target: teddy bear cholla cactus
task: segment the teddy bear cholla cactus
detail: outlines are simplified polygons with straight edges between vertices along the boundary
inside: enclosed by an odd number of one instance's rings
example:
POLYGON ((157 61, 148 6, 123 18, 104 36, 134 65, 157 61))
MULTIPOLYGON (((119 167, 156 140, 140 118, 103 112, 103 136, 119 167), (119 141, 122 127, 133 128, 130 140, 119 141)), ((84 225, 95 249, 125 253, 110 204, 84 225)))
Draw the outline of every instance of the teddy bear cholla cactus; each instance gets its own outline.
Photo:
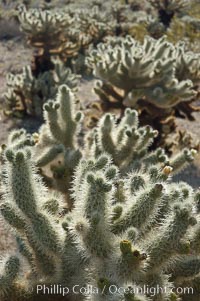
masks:
POLYGON ((67 86, 62 86, 59 91, 56 101, 50 101, 44 105, 44 117, 46 122, 41 128, 38 134, 33 135, 36 143, 34 159, 50 187, 65 193, 68 204, 71 204, 69 190, 73 172, 81 157, 89 154, 93 157, 93 151, 97 155, 103 152, 109 153, 112 157, 116 165, 123 171, 133 168, 140 168, 142 163, 151 164, 161 163, 165 164, 169 163, 174 169, 174 173, 180 169, 182 165, 192 159, 191 151, 185 150, 170 160, 161 148, 152 153, 148 153, 148 147, 159 133, 148 126, 142 127, 138 127, 138 115, 136 111, 126 110, 124 117, 118 125, 116 125, 116 120, 111 114, 106 114, 101 120, 98 127, 90 131, 83 139, 79 134, 81 129, 80 125, 83 116, 81 112, 77 111, 75 101, 75 96, 67 86), (82 147, 83 143, 86 146, 82 147))
POLYGON ((55 59, 54 64, 54 70, 52 70, 41 73, 36 77, 34 76, 30 66, 24 67, 22 73, 15 75, 10 72, 7 76, 7 90, 4 96, 6 104, 5 114, 12 114, 16 116, 22 114, 26 114, 42 118, 42 109, 43 105, 46 101, 55 97, 58 90, 58 87, 62 84, 67 84, 74 92, 77 88, 78 80, 79 80, 79 76, 72 73, 70 69, 65 67, 61 61, 55 59))
MULTIPOLYGON (((23 279, 15 277, 12 265, 12 275, 6 274, 7 266, 11 264, 19 268, 17 257, 12 257, 6 262, 5 273, 1 279, 1 294, 12 292, 14 299, 18 293, 22 295, 20 300, 23 300, 23 290, 29 289, 28 285, 34 287, 33 294, 34 294, 36 284, 45 283, 46 285, 56 283, 72 287, 77 284, 81 286, 89 283, 101 290, 106 285, 105 295, 91 295, 90 300, 140 300, 166 300, 166 296, 162 295, 148 299, 143 296, 129 296, 117 295, 113 296, 107 291, 110 284, 126 288, 128 283, 134 285, 145 285, 153 286, 157 284, 168 287, 172 285, 166 278, 165 268, 172 258, 175 262, 175 256, 188 251, 188 241, 183 240, 188 228, 194 224, 194 219, 191 213, 191 204, 188 199, 194 197, 190 187, 185 184, 180 184, 178 188, 165 182, 167 168, 162 172, 157 169, 157 176, 153 173, 131 173, 121 179, 125 187, 123 191, 124 195, 123 199, 116 198, 116 185, 120 175, 116 166, 111 164, 109 156, 103 155, 93 160, 82 160, 75 173, 75 178, 73 190, 74 208, 70 214, 61 219, 54 208, 59 208, 58 200, 51 197, 31 168, 30 150, 25 149, 14 152, 7 149, 6 156, 10 163, 6 162, 10 175, 7 180, 12 179, 7 186, 5 200, 0 208, 4 217, 17 231, 22 238, 18 237, 19 249, 28 260, 34 274, 34 279, 30 274, 26 282, 27 287, 20 287, 23 279), (6 287, 3 281, 7 276, 9 287, 6 287), (12 183, 13 190, 9 191, 12 183), (163 221, 159 227, 161 217, 163 221)), ((182 257, 190 265, 190 255, 182 257)), ((172 294, 169 298, 169 290, 166 294, 170 300, 176 300, 172 294)), ((181 268, 182 262, 179 257, 177 270, 181 268)), ((195 239, 198 233, 194 231, 194 236, 192 242, 197 243, 195 239)), ((84 296, 78 296, 79 300, 84 300, 84 296)), ((73 300, 73 295, 69 297, 73 300)))
MULTIPOLYGON (((70 300, 113 300, 136 301, 178 300, 178 296, 170 291, 180 278, 183 264, 189 269, 192 257, 199 264, 199 237, 200 227, 198 219, 199 203, 199 195, 186 183, 175 184, 169 180, 173 165, 174 171, 187 161, 193 158, 193 151, 185 151, 172 160, 170 165, 162 149, 158 149, 154 152, 148 152, 148 147, 157 133, 149 127, 138 127, 138 119, 136 111, 126 110, 125 116, 117 126, 111 113, 101 119, 98 128, 88 134, 83 150, 79 147, 81 156, 70 173, 74 176, 70 187, 66 182, 66 193, 71 195, 72 204, 69 211, 63 212, 63 197, 57 192, 47 189, 37 171, 36 164, 46 158, 46 164, 54 158, 42 155, 36 160, 38 153, 46 143, 47 150, 56 145, 62 145, 66 151, 76 151, 78 147, 76 126, 81 117, 80 113, 75 112, 72 92, 65 86, 61 86, 57 100, 54 104, 51 102, 45 105, 46 124, 40 131, 38 144, 32 146, 34 138, 22 131, 15 131, 10 135, 7 147, 4 151, 4 170, 2 176, 2 184, 3 198, 1 202, 1 214, 11 227, 16 235, 20 255, 12 254, 2 266, 2 275, 0 279, 0 290, 1 300, 24 300, 28 298, 45 300, 45 295, 37 295, 37 285, 49 285, 56 284, 70 287, 70 292, 66 297, 70 300), (145 285, 154 288, 158 285, 167 288, 166 292, 155 295, 139 294, 139 288, 145 285), (96 293, 88 291, 88 295, 73 294, 74 285, 92 285, 96 293), (122 287, 127 291, 112 293, 111 288, 122 287), (56 130, 51 132, 53 123, 56 125, 56 130), (174 275, 172 269, 176 262, 174 275), (64 97, 67 102, 64 108, 64 97)), ((190 282, 198 275, 199 269, 189 270, 190 282)), ((188 281, 188 273, 181 278, 184 283, 188 281)), ((51 296, 46 296, 49 301, 51 296)))
POLYGON ((111 21, 107 25, 108 15, 98 9, 98 7, 79 9, 82 7, 80 3, 74 7, 70 5, 63 9, 41 10, 43 9, 31 9, 27 10, 24 6, 19 6, 19 12, 18 14, 21 30, 26 34, 28 42, 37 50, 34 55, 33 64, 33 70, 35 74, 42 71, 46 71, 53 68, 52 63, 50 58, 55 55, 60 57, 62 61, 72 60, 77 57, 79 53, 83 54, 90 44, 100 42, 106 34, 107 36, 111 30, 111 21))
POLYGON ((107 43, 98 45, 97 50, 92 51, 88 59, 88 63, 94 70, 94 74, 102 80, 97 82, 95 92, 100 96, 102 109, 105 111, 113 108, 117 108, 123 111, 124 107, 127 106, 138 108, 141 112, 141 121, 147 124, 151 124, 163 134, 171 132, 175 127, 172 116, 186 116, 192 120, 192 112, 198 109, 191 105, 191 101, 195 98, 198 92, 199 76, 200 72, 199 65, 199 54, 195 54, 191 52, 185 52, 183 43, 175 46, 166 41, 165 37, 156 40, 147 36, 142 44, 130 37, 114 39, 110 39, 107 43), (153 124, 151 121, 154 115, 153 124))
POLYGON ((130 105, 135 105, 138 99, 145 96, 146 100, 155 106, 165 109, 176 105, 182 101, 186 101, 196 95, 196 91, 194 89, 194 85, 199 82, 199 76, 200 72, 198 63, 199 55, 191 52, 184 52, 184 45, 179 44, 175 46, 166 41, 165 37, 156 40, 147 36, 142 44, 130 37, 114 39, 110 39, 108 44, 99 44, 98 49, 93 51, 88 59, 88 63, 94 68, 94 74, 103 80, 124 91, 123 100, 130 105))
POLYGON ((46 71, 52 68, 51 56, 56 55, 62 58, 68 57, 68 53, 70 57, 72 52, 76 52, 75 49, 77 49, 77 45, 68 40, 64 32, 69 31, 72 24, 73 20, 68 14, 60 10, 56 11, 45 10, 39 9, 29 9, 28 11, 24 5, 20 5, 18 8, 18 17, 20 24, 21 29, 27 36, 28 41, 32 46, 36 48, 36 52, 34 55, 33 67, 35 74, 42 71, 46 71))

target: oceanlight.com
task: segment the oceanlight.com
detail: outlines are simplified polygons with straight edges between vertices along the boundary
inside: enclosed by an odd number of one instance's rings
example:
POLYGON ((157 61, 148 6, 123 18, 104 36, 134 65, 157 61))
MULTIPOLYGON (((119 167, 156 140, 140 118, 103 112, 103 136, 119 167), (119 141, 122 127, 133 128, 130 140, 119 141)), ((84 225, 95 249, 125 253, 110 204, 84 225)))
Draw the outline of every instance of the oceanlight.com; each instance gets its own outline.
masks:
POLYGON ((158 285, 155 287, 151 287, 147 285, 140 286, 134 287, 119 287, 115 285, 105 286, 101 289, 97 287, 90 285, 83 286, 75 285, 71 287, 63 286, 58 284, 46 286, 45 284, 37 285, 37 294, 48 295, 60 295, 65 296, 69 294, 82 295, 86 295, 84 296, 99 294, 103 295, 104 294, 119 295, 123 295, 128 293, 130 294, 147 295, 152 297, 161 294, 167 294, 173 293, 183 295, 193 295, 194 292, 192 287, 175 287, 177 288, 162 287, 158 285))

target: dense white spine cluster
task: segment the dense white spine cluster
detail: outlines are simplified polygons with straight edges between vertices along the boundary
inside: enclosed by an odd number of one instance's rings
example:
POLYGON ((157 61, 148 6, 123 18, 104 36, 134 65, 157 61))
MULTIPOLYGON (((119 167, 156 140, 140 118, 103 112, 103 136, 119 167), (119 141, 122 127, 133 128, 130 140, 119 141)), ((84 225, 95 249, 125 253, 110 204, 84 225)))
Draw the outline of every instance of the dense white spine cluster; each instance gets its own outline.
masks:
MULTIPOLYGON (((3 301, 8 299, 13 301, 20 297, 25 301, 27 296, 35 299, 38 285, 51 283, 70 287, 69 300, 144 301, 170 301, 179 300, 179 296, 172 294, 170 289, 178 284, 185 285, 193 281, 197 284, 199 275, 198 270, 192 271, 190 265, 195 264, 199 267, 199 243, 200 229, 198 216, 199 206, 199 192, 195 192, 190 186, 184 183, 173 184, 170 179, 171 173, 193 159, 194 152, 189 149, 170 161, 162 149, 157 149, 153 152, 147 151, 157 133, 150 127, 139 127, 137 112, 127 109, 121 121, 117 124, 114 117, 109 113, 100 120, 98 127, 87 134, 80 148, 78 141, 79 125, 82 114, 76 111, 74 96, 68 86, 61 86, 56 101, 49 101, 44 108, 46 120, 39 134, 32 137, 24 131, 13 131, 3 152, 4 170, 2 174, 2 183, 3 199, 0 206, 1 214, 13 230, 16 236, 20 257, 12 256, 7 259, 0 280, 0 295, 3 301), (37 164, 44 176, 45 170, 53 162, 57 174, 60 167, 65 177, 51 188, 62 191, 65 197, 44 185, 42 178, 38 173, 37 164), (160 292, 153 297, 148 291, 141 294, 132 290, 136 287, 140 288, 146 285, 155 289, 157 285, 168 288, 164 293, 160 292), (78 284, 82 287, 89 285, 97 289, 98 293, 74 294, 73 287, 78 284), (22 273, 18 269, 29 272, 29 277, 25 280, 22 273), (28 264, 24 266, 20 256, 25 257, 28 264), (65 163, 59 166, 60 159, 65 163), (29 287, 34 288, 30 293, 29 287), (117 289, 113 294, 112 288, 117 289)), ((57 181, 52 176, 48 178, 57 181)))

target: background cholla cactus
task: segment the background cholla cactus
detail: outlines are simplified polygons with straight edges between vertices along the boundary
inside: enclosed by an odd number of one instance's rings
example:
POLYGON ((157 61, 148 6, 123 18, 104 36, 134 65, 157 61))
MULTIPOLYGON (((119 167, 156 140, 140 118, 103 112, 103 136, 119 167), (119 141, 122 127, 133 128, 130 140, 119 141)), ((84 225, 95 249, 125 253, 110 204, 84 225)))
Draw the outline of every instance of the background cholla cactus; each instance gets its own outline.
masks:
POLYGON ((184 41, 187 49, 197 53, 199 53, 199 45, 198 41, 200 36, 200 22, 198 18, 196 18, 188 16, 183 16, 182 18, 178 18, 174 17, 172 22, 166 33, 169 41, 175 44, 179 41, 184 41))
POLYGON ((123 36, 130 35, 136 39, 136 40, 143 41, 146 34, 147 35, 148 34, 152 36, 157 38, 161 36, 163 34, 164 30, 163 24, 159 22, 157 16, 153 14, 154 13, 150 14, 145 10, 131 10, 131 6, 130 5, 122 6, 118 5, 118 6, 115 5, 112 10, 112 13, 114 17, 113 20, 116 25, 115 26, 115 36, 123 36))
POLYGON ((70 69, 65 67, 62 62, 58 60, 54 62, 54 70, 47 71, 40 73, 35 77, 32 71, 30 66, 24 67, 23 72, 20 74, 15 75, 11 73, 7 75, 7 91, 4 95, 6 104, 5 114, 9 115, 20 116, 26 114, 39 117, 40 119, 42 116, 42 109, 43 105, 46 101, 55 97, 58 91, 58 87, 62 84, 67 84, 74 92, 77 88, 78 83, 79 79, 79 76, 72 73, 70 69))
MULTIPOLYGON (((73 202, 69 211, 63 211, 64 200, 61 195, 45 187, 34 162, 42 162, 36 160, 38 150, 45 146, 50 149, 54 145, 61 143, 65 151, 73 151, 77 137, 77 124, 81 117, 80 113, 75 111, 73 94, 67 86, 61 86, 56 102, 45 104, 46 125, 41 129, 36 145, 32 146, 34 137, 26 136, 25 131, 15 131, 11 133, 7 146, 4 151, 2 181, 3 198, 0 205, 1 214, 14 231, 18 245, 18 254, 14 254, 4 260, 5 264, 2 268, 0 283, 0 292, 1 300, 51 300, 51 296, 37 295, 37 285, 49 285, 56 284, 66 286, 71 290, 65 298, 58 296, 58 300, 125 301, 168 301, 180 300, 178 295, 171 293, 171 288, 198 281, 200 268, 191 269, 191 261, 199 267, 199 192, 195 192, 190 186, 183 182, 176 184, 170 181, 171 169, 178 170, 187 161, 193 159, 194 152, 187 150, 177 156, 170 162, 162 149, 158 149, 154 152, 149 152, 148 147, 157 133, 150 127, 138 127, 138 112, 127 109, 120 123, 116 124, 114 116, 107 114, 101 119, 97 128, 90 131, 82 149, 82 157, 73 169, 73 180, 70 187, 66 187, 66 194, 70 195, 73 202), (167 289, 163 294, 160 290, 157 294, 145 293, 132 293, 145 285, 155 289, 157 285, 167 289), (81 287, 91 285, 96 289, 96 293, 80 294, 73 294, 74 285, 81 287), (110 292, 111 286, 118 288, 123 287, 127 291, 110 292), (185 274, 181 273, 184 265, 185 274)), ((44 165, 53 159, 52 152, 48 151, 51 156, 43 155, 44 165)))
POLYGON ((152 124, 154 128, 158 129, 161 134, 161 138, 165 139, 166 135, 175 129, 175 125, 173 116, 179 116, 186 117, 192 120, 191 113, 198 109, 191 105, 198 94, 200 69, 199 66, 199 55, 192 52, 185 52, 184 44, 180 43, 174 46, 174 45, 166 41, 165 37, 156 40, 147 36, 142 44, 129 36, 125 38, 111 39, 107 43, 98 45, 97 50, 92 51, 88 59, 88 64, 93 68, 95 76, 99 77, 102 81, 97 82, 95 89, 101 100, 101 109, 104 111, 115 109, 119 109, 123 112, 124 108, 127 106, 138 108, 141 112, 141 121, 145 124, 152 124))
MULTIPOLYGON (((195 0, 187 1, 183 0, 179 1, 159 1, 155 0, 149 1, 135 1, 130 0, 126 1, 120 0, 118 1, 110 0, 106 2, 98 1, 89 1, 79 0, 75 1, 61 0, 62 1, 54 0, 47 1, 43 0, 39 1, 24 0, 23 3, 31 10, 26 10, 25 7, 19 9, 27 13, 24 15, 20 15, 20 22, 22 22, 22 27, 30 27, 30 23, 26 23, 26 18, 23 16, 30 14, 31 20, 44 24, 40 17, 42 11, 43 17, 46 13, 52 17, 55 14, 59 15, 63 20, 63 16, 67 17, 73 17, 70 22, 72 22, 71 26, 67 25, 64 29, 62 23, 57 22, 57 30, 59 33, 62 28, 62 42, 59 34, 55 37, 54 41, 57 46, 54 45, 52 53, 58 52, 59 48, 59 55, 66 59, 72 56, 76 56, 79 48, 82 50, 92 44, 92 40, 94 39, 94 44, 98 39, 99 41, 109 32, 112 27, 116 35, 133 34, 134 37, 141 39, 141 36, 144 31, 139 20, 137 22, 137 17, 141 19, 140 15, 146 13, 148 18, 150 15, 154 20, 150 26, 143 22, 143 25, 150 35, 157 38, 161 36, 174 18, 175 17, 181 18, 184 14, 189 14, 194 11, 196 15, 198 10, 198 5, 195 0), (84 20, 87 19, 85 25, 87 25, 84 32, 80 25, 81 20, 74 17, 79 15, 80 11, 85 15, 80 18, 84 20), (98 14, 94 18, 94 7, 98 8, 98 14), (135 21, 131 18, 136 14, 136 24, 131 23, 135 21), (62 43, 68 41, 64 47, 59 47, 62 43), (74 32, 75 26, 81 33, 79 38, 79 31, 74 32), (87 31, 87 36, 83 41, 83 36, 87 31), (104 17, 106 14, 108 18, 106 23, 104 17), (89 14, 89 17, 85 17, 89 14)), ((3 9, 9 10, 9 5, 15 7, 22 2, 18 0, 13 2, 8 0, 9 4, 3 4, 3 9)), ((31 33, 23 29, 23 31, 31 37, 31 33)), ((10 14, 16 16, 16 12, 11 11, 10 14)), ((50 23, 54 18, 49 18, 50 23)), ((52 23, 49 27, 54 27, 52 23)), ((39 47, 38 41, 36 46, 39 47)), ((39 42, 39 37, 36 38, 39 42)))
POLYGON ((186 9, 187 8, 188 9, 191 4, 192 1, 188 0, 150 0, 149 2, 158 10, 159 18, 162 23, 167 27, 169 26, 175 14, 178 13, 184 12, 186 9))
POLYGON ((27 10, 24 6, 19 6, 18 11, 19 11, 18 16, 21 30, 27 35, 28 43, 37 49, 34 55, 33 70, 35 75, 41 72, 47 71, 53 68, 53 65, 51 61, 51 55, 55 55, 60 56, 60 58, 67 56, 67 52, 69 48, 69 52, 73 51, 77 46, 68 41, 67 40, 63 33, 67 29, 71 26, 73 20, 68 14, 60 11, 56 12, 48 10, 36 9, 31 9, 27 10))
POLYGON ((106 10, 100 9, 98 5, 91 7, 83 7, 80 5, 74 7, 76 8, 70 6, 66 8, 66 12, 74 18, 73 26, 70 32, 70 38, 75 44, 76 40, 79 46, 77 53, 73 57, 70 62, 72 67, 76 72, 80 72, 85 73, 87 69, 85 63, 85 59, 90 49, 91 48, 96 47, 97 44, 104 41, 106 36, 113 35, 114 33, 115 23, 111 15, 110 10, 106 10))
POLYGON ((48 70, 53 67, 50 58, 53 55, 57 55, 70 66, 76 68, 76 60, 80 61, 82 58, 82 69, 84 65, 84 58, 89 48, 94 47, 99 43, 105 40, 105 37, 115 35, 119 36, 128 34, 132 34, 140 39, 148 32, 158 38, 163 32, 162 24, 158 22, 157 16, 153 12, 148 5, 141 9, 141 3, 137 10, 131 3, 127 5, 122 4, 119 2, 110 1, 103 3, 96 1, 89 3, 86 0, 84 3, 80 2, 64 4, 62 8, 57 8, 55 3, 50 3, 51 9, 31 8, 26 10, 25 6, 19 6, 19 11, 18 15, 21 29, 27 37, 28 43, 37 49, 34 55, 34 73, 48 70), (149 11, 151 11, 151 17, 149 17, 149 11), (142 24, 146 30, 142 29, 142 24))
MULTIPOLYGON (((79 76, 72 74, 71 70, 65 66, 63 62, 59 59, 65 60, 63 56, 65 56, 68 50, 77 53, 77 45, 73 44, 72 41, 69 42, 64 34, 68 29, 71 26, 73 18, 65 12, 59 11, 42 10, 41 8, 35 8, 27 9, 22 4, 18 9, 18 16, 20 23, 21 30, 27 35, 28 43, 35 48, 35 52, 31 66, 28 66, 24 68, 22 73, 17 75, 9 74, 7 78, 7 82, 8 90, 5 94, 6 114, 13 114, 16 116, 21 117, 24 113, 42 118, 42 105, 48 100, 55 97, 59 85, 66 84, 74 89, 76 88, 79 76)), ((69 54, 70 58, 74 54, 69 54)))
POLYGON ((18 15, 21 30, 24 32, 27 37, 28 43, 36 49, 33 60, 33 71, 36 76, 39 72, 43 72, 53 68, 53 65, 51 61, 51 56, 58 56, 62 61, 67 62, 68 65, 72 64, 71 60, 73 60, 79 55, 84 55, 85 50, 90 46, 88 45, 102 41, 104 36, 109 34, 111 30, 111 19, 108 25, 108 13, 103 13, 97 6, 90 8, 81 8, 80 3, 75 9, 70 5, 65 8, 55 9, 50 9, 52 10, 38 8, 30 9, 26 9, 25 6, 19 6, 19 11, 18 15))
POLYGON ((101 41, 102 41, 105 36, 111 35, 113 34, 113 30, 114 24, 112 24, 112 22, 109 17, 109 12, 107 11, 101 11, 98 6, 94 6, 93 8, 87 9, 80 9, 75 11, 75 16, 76 14, 78 28, 76 29, 82 31, 82 34, 85 34, 90 41, 90 43, 94 44, 94 46, 101 41))

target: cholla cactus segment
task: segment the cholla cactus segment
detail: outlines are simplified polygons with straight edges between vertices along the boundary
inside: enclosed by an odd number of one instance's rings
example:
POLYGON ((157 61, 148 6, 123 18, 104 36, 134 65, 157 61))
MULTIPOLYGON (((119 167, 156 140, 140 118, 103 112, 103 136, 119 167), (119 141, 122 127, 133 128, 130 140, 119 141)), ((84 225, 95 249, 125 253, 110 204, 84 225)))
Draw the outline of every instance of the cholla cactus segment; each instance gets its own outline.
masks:
POLYGON ((32 135, 29 134, 23 129, 19 130, 12 130, 9 135, 8 140, 8 145, 9 145, 14 149, 20 149, 26 146, 33 146, 35 144, 32 135))
POLYGON ((189 51, 185 52, 185 48, 184 43, 179 42, 176 55, 177 60, 176 75, 179 80, 181 79, 185 79, 189 78, 193 83, 194 85, 198 85, 199 81, 200 73, 200 55, 191 51, 189 51))
POLYGON ((149 253, 150 259, 148 263, 150 269, 154 268, 158 265, 166 264, 168 260, 173 254, 177 250, 179 250, 180 254, 183 249, 185 254, 189 248, 189 242, 181 241, 185 234, 186 234, 187 230, 190 225, 194 225, 195 222, 192 217, 191 213, 191 209, 186 203, 186 207, 182 207, 176 204, 174 207, 174 212, 169 220, 169 224, 165 223, 164 229, 160 228, 160 234, 162 235, 155 236, 155 241, 153 240, 147 247, 149 253), (161 241, 159 236, 162 236, 161 241), (162 253, 162 256, 158 255, 162 253))
POLYGON ((55 221, 49 221, 50 214, 46 211, 41 209, 43 204, 46 203, 48 195, 46 189, 36 174, 36 171, 31 160, 31 150, 25 147, 21 150, 15 150, 8 149, 5 155, 7 159, 6 178, 3 183, 6 192, 4 201, 1 205, 1 213, 5 219, 15 230, 19 232, 22 239, 26 239, 27 250, 31 248, 30 254, 35 261, 34 266, 35 269, 42 270, 47 275, 52 273, 56 266, 56 253, 60 252, 60 244, 62 239, 60 235, 58 236, 56 230, 58 226, 55 221), (48 260, 51 268, 44 270, 46 261, 48 260), (11 190, 9 189, 10 185, 13 186, 11 190))
POLYGON ((190 256, 190 259, 188 260, 187 256, 183 256, 178 260, 177 260, 174 266, 170 268, 171 272, 173 269, 173 278, 176 278, 178 282, 179 277, 192 277, 199 274, 200 268, 200 258, 196 256, 190 256))
MULTIPOLYGON (((76 110, 76 99, 71 89, 67 85, 63 85, 59 88, 56 101, 52 100, 48 101, 44 106, 44 118, 47 122, 41 128, 36 144, 37 144, 35 155, 35 159, 38 167, 40 167, 43 174, 46 178, 47 182, 52 184, 50 185, 62 192, 67 192, 70 186, 73 171, 81 158, 82 154, 79 148, 78 134, 79 134, 81 126, 82 113, 76 110)), ((69 193, 67 193, 68 203, 70 198, 69 193)))
POLYGON ((185 148, 184 150, 175 156, 174 157, 171 161, 171 167, 177 171, 178 173, 182 167, 182 162, 187 162, 185 161, 189 162, 192 161, 194 157, 197 152, 196 150, 192 149, 192 150, 188 152, 187 148, 186 150, 185 148))
MULTIPOLYGON (((35 151, 36 146, 28 146, 24 145, 20 149, 9 147, 5 151, 4 168, 6 172, 6 179, 3 184, 3 199, 1 203, 1 214, 14 230, 16 235, 20 254, 20 259, 12 256, 5 265, 4 272, 0 282, 1 295, 3 301, 7 298, 13 301, 23 293, 22 300, 26 300, 26 294, 33 299, 41 296, 37 292, 38 286, 53 284, 67 286, 70 291, 67 296, 72 300, 102 300, 129 300, 152 301, 163 300, 179 300, 172 299, 171 288, 180 280, 179 271, 192 262, 199 264, 199 247, 197 243, 199 225, 198 216, 193 209, 196 204, 197 196, 191 187, 183 183, 176 185, 170 182, 171 167, 165 166, 162 170, 158 161, 156 165, 142 163, 140 168, 124 171, 121 165, 116 166, 111 154, 106 153, 103 149, 101 154, 92 154, 90 150, 84 149, 82 158, 73 170, 73 179, 69 192, 73 200, 73 205, 69 211, 62 212, 63 200, 59 195, 55 198, 43 184, 32 159, 35 151), (86 296, 80 292, 73 294, 73 289, 76 285, 85 286, 89 285, 96 289, 96 293, 89 291, 86 296), (148 286, 155 291, 158 284, 165 289, 163 293, 153 294, 147 291, 142 291, 141 287, 148 286), (13 287, 14 295, 1 282, 9 275, 9 287, 13 287), (29 272, 29 277, 23 282, 23 272, 18 274, 19 266, 21 271, 29 272), (123 200, 118 198, 119 183, 124 196, 123 200), (21 255, 26 258, 27 263, 24 267, 21 255), (15 268, 9 269, 12 263, 15 268), (190 252, 194 252, 191 260, 190 252)), ((133 125, 137 130, 138 124, 136 111, 128 110, 116 133, 116 137, 123 134, 123 126, 133 125)), ((199 274, 193 273, 190 268, 181 279, 182 283, 188 279, 194 279, 199 274)), ((138 135, 145 135, 145 128, 138 128, 138 135)), ((60 94, 66 95, 67 87, 61 87, 60 94)), ((162 150, 158 149, 157 156, 163 156, 162 150)), ((108 131, 110 126, 109 121, 107 125, 108 131)), ((147 133, 151 133, 148 128, 147 133)))
POLYGON ((14 282, 18 276, 19 274, 20 262, 18 257, 14 256, 10 256, 5 262, 3 274, 0 277, 0 297, 4 299, 5 298, 10 297, 8 296, 12 294, 12 290, 15 289, 14 286, 14 282))
MULTIPOLYGON (((38 183, 35 187, 31 185, 33 179, 28 177, 29 175, 35 177, 34 173, 30 171, 32 167, 30 161, 30 150, 24 151, 17 151, 15 155, 11 149, 6 152, 6 158, 10 163, 7 169, 7 172, 10 173, 11 183, 9 184, 13 187, 12 191, 6 193, 10 194, 8 206, 12 204, 12 198, 15 198, 16 204, 22 213, 21 220, 22 224, 24 214, 28 218, 32 220, 32 229, 29 229, 28 232, 35 236, 35 232, 37 232, 39 236, 37 239, 43 244, 48 248, 56 249, 55 242, 59 239, 55 237, 54 231, 52 227, 46 225, 45 216, 40 213, 38 208, 39 204, 37 204, 39 198, 39 194, 45 201, 45 190, 41 183, 38 183), (22 187, 17 191, 15 186, 22 187), (45 239, 45 231, 47 236, 51 236, 45 239), (40 231, 39 228, 41 224, 40 231), (15 166, 15 168, 12 167, 15 166)), ((3 211, 7 216, 9 212, 5 210, 6 208, 4 206, 3 211)), ((16 215, 16 219, 20 220, 20 215, 18 218, 16 215)), ((9 208, 12 210, 12 207, 9 208)))
POLYGON ((80 122, 82 118, 82 112, 76 112, 75 107, 76 106, 75 101, 75 97, 71 90, 65 85, 61 85, 57 97, 57 101, 50 101, 44 105, 44 114, 46 122, 45 126, 42 129, 41 138, 39 144, 45 143, 45 135, 52 141, 52 144, 57 143, 63 144, 66 148, 70 148, 74 149, 76 147, 76 143, 75 138, 78 134, 80 130, 80 122))

